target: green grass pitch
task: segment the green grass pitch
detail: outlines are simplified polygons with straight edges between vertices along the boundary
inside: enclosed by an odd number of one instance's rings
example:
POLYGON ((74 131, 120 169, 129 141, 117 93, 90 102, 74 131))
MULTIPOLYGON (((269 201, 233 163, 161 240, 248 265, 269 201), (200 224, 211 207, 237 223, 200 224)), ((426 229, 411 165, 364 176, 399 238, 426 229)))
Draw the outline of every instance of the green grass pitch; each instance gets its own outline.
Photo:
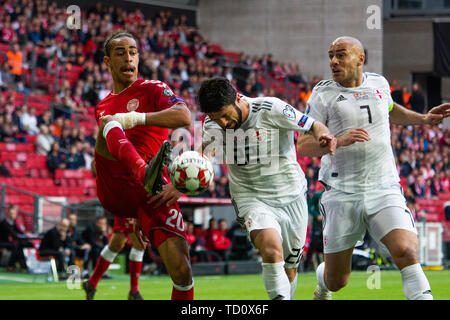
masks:
MULTIPOLYGON (((0 273, 0 300, 82 300, 86 297, 81 289, 68 289, 65 280, 58 283, 45 282, 45 276, 33 276, 22 274, 0 273)), ((195 277, 195 300, 268 300, 260 274, 249 275, 199 276, 195 277)), ((371 274, 360 271, 352 273, 348 286, 333 295, 333 300, 404 300, 400 273, 396 271, 380 271, 380 288, 370 290, 367 286, 367 281, 371 274)), ((140 281, 140 290, 145 300, 169 300, 171 293, 171 279, 167 276, 152 276, 142 275, 140 281)), ((99 283, 96 299, 101 300, 126 300, 129 288, 128 275, 114 275, 113 280, 103 280, 99 283)), ((430 283, 434 298, 440 300, 450 300, 450 269, 441 271, 425 271, 430 283)), ((311 300, 316 283, 315 273, 300 273, 295 299, 302 300, 311 300)))

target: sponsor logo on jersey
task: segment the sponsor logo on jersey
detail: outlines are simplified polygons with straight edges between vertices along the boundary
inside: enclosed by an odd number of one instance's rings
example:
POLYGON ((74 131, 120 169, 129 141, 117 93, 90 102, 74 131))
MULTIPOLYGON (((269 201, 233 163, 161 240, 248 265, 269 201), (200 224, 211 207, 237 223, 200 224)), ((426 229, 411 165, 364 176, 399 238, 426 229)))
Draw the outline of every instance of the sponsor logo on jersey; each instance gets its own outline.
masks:
POLYGON ((139 106, 139 100, 135 98, 133 99, 131 99, 127 104, 127 110, 130 112, 135 111, 139 106))
POLYGON ((305 123, 307 122, 308 118, 306 115, 303 115, 299 121, 298 124, 300 127, 304 127, 305 123))
POLYGON ((184 103, 184 100, 181 98, 177 96, 172 97, 171 99, 169 99, 167 103, 169 104, 167 105, 172 105, 178 102, 180 102, 184 103))
POLYGON ((169 88, 165 88, 163 91, 163 93, 165 96, 172 97, 174 95, 173 91, 169 88))
POLYGON ((295 120, 296 118, 295 112, 293 108, 289 105, 286 105, 283 111, 283 113, 288 119, 295 120))
POLYGON ((369 98, 369 94, 367 93, 356 93, 355 92, 354 97, 357 101, 362 100, 368 100, 369 98))

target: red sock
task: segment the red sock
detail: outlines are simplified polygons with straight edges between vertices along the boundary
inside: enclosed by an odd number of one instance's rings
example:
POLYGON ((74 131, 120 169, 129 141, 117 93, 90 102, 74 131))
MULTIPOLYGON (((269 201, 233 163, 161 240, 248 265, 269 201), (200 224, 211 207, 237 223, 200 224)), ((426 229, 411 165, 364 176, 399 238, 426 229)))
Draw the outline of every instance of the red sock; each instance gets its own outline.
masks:
POLYGON ((140 156, 137 152, 135 148, 132 144, 127 138, 124 132, 121 128, 117 127, 112 127, 107 134, 106 139, 108 149, 111 154, 114 158, 118 160, 132 171, 136 175, 138 179, 143 179, 145 174, 145 169, 146 163, 140 156))
POLYGON ((107 270, 111 263, 105 259, 100 255, 100 256, 96 265, 93 273, 89 279, 89 283, 91 287, 96 288, 98 284, 98 283, 104 274, 107 270))
POLYGON ((138 282, 142 267, 142 261, 137 261, 129 260, 129 264, 130 282, 130 293, 134 293, 140 290, 139 289, 138 282))
POLYGON ((194 287, 193 287, 186 291, 183 291, 176 289, 174 286, 172 292, 171 300, 193 300, 194 298, 194 287))

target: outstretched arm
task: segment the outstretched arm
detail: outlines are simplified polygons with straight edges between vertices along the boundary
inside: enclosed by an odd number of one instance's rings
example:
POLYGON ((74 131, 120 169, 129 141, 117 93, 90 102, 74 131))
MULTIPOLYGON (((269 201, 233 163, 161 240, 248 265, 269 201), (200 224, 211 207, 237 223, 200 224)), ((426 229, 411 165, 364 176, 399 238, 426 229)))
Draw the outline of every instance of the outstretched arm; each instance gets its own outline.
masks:
POLYGON ((413 125, 426 124, 435 125, 441 122, 446 117, 450 116, 450 104, 442 104, 433 108, 426 114, 422 114, 409 110, 402 106, 394 102, 393 108, 390 113, 390 123, 398 125, 413 125))
POLYGON ((335 137, 331 135, 327 127, 321 123, 316 120, 313 124, 309 133, 312 134, 299 135, 297 143, 297 149, 300 156, 304 156, 319 157, 325 154, 329 153, 332 155, 334 155, 337 145, 337 141, 335 137))
POLYGON ((141 113, 136 112, 122 113, 118 113, 113 116, 114 120, 120 122, 124 130, 132 128, 137 125, 146 125, 167 128, 178 128, 188 126, 191 124, 192 119, 190 111, 184 103, 178 103, 167 109, 155 112, 141 113))
MULTIPOLYGON (((297 149, 300 156, 319 157, 323 156, 324 154, 331 153, 328 145, 321 146, 319 142, 310 135, 299 136, 297 143, 297 149)), ((347 146, 352 144, 356 142, 360 142, 369 141, 370 137, 367 131, 363 128, 352 128, 347 132, 339 137, 335 138, 336 142, 335 149, 343 146, 347 146)))

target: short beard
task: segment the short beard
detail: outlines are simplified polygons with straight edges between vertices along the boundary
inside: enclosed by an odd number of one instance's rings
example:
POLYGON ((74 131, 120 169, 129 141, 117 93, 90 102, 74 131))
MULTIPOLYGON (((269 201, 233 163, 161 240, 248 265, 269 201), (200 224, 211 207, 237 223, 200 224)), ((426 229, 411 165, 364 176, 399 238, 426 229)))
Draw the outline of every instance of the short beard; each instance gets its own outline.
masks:
POLYGON ((235 128, 233 129, 239 129, 242 124, 242 112, 240 108, 238 106, 234 105, 234 107, 235 109, 238 114, 238 123, 237 121, 235 128))

